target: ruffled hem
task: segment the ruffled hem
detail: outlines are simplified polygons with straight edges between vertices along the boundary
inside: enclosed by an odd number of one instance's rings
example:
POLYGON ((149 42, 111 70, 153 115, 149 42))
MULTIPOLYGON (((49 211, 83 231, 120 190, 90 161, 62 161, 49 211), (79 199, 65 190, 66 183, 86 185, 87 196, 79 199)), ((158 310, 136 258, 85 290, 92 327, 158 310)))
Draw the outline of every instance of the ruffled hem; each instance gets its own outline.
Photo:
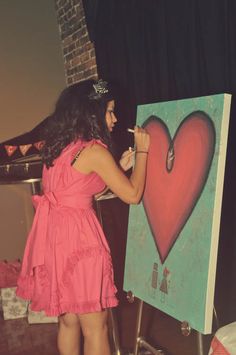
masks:
MULTIPOLYGON (((118 301, 115 295, 104 299, 100 301, 95 301, 76 303, 63 303, 56 305, 52 305, 44 307, 43 308, 37 305, 37 302, 34 302, 34 299, 32 299, 32 293, 18 286, 16 291, 16 295, 21 298, 31 302, 30 306, 31 310, 37 312, 44 311, 47 316, 59 316, 65 313, 84 314, 88 313, 99 312, 108 308, 112 308, 117 306, 119 302, 118 301)), ((116 288, 114 285, 113 290, 114 294, 116 292, 116 288)))
POLYGON ((47 272, 44 266, 45 265, 41 265, 35 268, 38 271, 32 276, 33 275, 28 275, 24 276, 20 275, 17 281, 17 284, 16 295, 23 298, 27 300, 31 300, 33 297, 36 280, 36 274, 37 276, 37 280, 38 284, 40 284, 41 289, 45 289, 51 286, 50 285, 50 284, 47 272))
MULTIPOLYGON (((43 308, 36 306, 33 301, 31 302, 30 307, 31 310, 37 312, 44 311, 47 316, 52 317, 50 316, 56 317, 66 313, 82 314, 98 312, 102 311, 106 309, 115 307, 118 305, 118 301, 116 297, 115 296, 104 299, 101 302, 97 301, 85 302, 81 303, 69 304, 63 303, 57 306, 53 306, 45 307, 45 309, 41 309, 43 308)), ((28 293, 23 292, 22 293, 20 289, 18 289, 17 296, 27 300, 31 300, 30 299, 27 294, 28 293)))
MULTIPOLYGON (((107 308, 118 306, 118 301, 115 295, 117 290, 114 284, 114 280, 112 263, 110 253, 102 247, 96 247, 78 251, 74 251, 68 258, 64 270, 60 276, 60 280, 57 285, 52 286, 48 272, 44 264, 34 268, 33 276, 29 275, 19 275, 16 295, 31 302, 31 308, 34 312, 44 310, 47 316, 58 316, 64 313, 70 313, 81 314, 101 311, 107 308), (97 283, 97 288, 93 294, 96 300, 91 300, 91 297, 86 297, 84 301, 81 300, 81 295, 75 291, 72 297, 69 296, 74 284, 83 281, 78 276, 77 271, 75 274, 75 269, 80 262, 91 260, 96 260, 97 256, 101 262, 101 283, 97 283)), ((82 282, 83 288, 88 286, 82 282)), ((93 287, 92 283, 89 284, 93 287)), ((90 291, 90 296, 92 295, 90 291)))

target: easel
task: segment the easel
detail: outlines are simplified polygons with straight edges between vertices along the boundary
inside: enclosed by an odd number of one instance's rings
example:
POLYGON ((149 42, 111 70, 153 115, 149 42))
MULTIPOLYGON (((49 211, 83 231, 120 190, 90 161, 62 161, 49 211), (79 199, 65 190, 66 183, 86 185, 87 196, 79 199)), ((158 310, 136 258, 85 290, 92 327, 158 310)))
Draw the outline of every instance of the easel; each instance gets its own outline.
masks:
MULTIPOLYGON (((144 337, 141 334, 141 327, 143 311, 144 302, 138 298, 138 307, 136 323, 135 330, 135 338, 133 350, 133 355, 139 355, 142 348, 149 351, 152 355, 166 355, 163 351, 154 347, 146 341, 144 337)), ((111 322, 112 334, 113 341, 115 349, 115 355, 122 355, 120 344, 117 320, 114 310, 109 309, 109 317, 111 322)), ((103 220, 99 201, 109 200, 118 197, 112 193, 108 193, 100 196, 95 200, 98 218, 103 228, 103 220)), ((204 355, 203 334, 197 331, 197 345, 198 355, 204 355)), ((187 322, 181 322, 181 331, 184 336, 188 336, 191 332, 191 328, 187 322)), ((130 290, 127 294, 127 298, 130 303, 134 303, 134 295, 130 290)), ((213 310, 213 315, 217 328, 219 328, 219 324, 215 308, 213 310)))
MULTIPOLYGON (((165 355, 163 351, 155 348, 147 342, 143 336, 141 336, 141 326, 143 311, 143 306, 144 302, 142 300, 138 299, 138 309, 136 323, 135 339, 134 346, 134 353, 131 355, 138 355, 139 353, 140 348, 143 348, 151 352, 151 354, 156 355, 165 355)), ((204 352, 203 340, 203 336, 204 335, 199 332, 197 332, 197 341, 198 355, 207 355, 204 352)), ((184 337, 190 335, 191 331, 191 327, 189 326, 188 322, 185 321, 181 323, 181 331, 184 337)), ((134 303, 134 296, 132 292, 133 291, 128 291, 127 294, 127 298, 130 303, 134 303)), ((213 311, 213 318, 216 324, 217 328, 219 328, 219 323, 216 311, 214 306, 213 311)))
MULTIPOLYGON (((139 299, 138 302, 138 309, 136 323, 135 338, 134 347, 134 351, 133 355, 138 355, 140 348, 143 348, 149 351, 154 355, 164 355, 164 352, 155 348, 150 344, 147 342, 143 336, 141 336, 141 326, 143 310, 143 306, 144 302, 143 301, 139 299)), ((130 290, 127 294, 127 298, 130 303, 134 303, 134 296, 133 294, 130 290)))

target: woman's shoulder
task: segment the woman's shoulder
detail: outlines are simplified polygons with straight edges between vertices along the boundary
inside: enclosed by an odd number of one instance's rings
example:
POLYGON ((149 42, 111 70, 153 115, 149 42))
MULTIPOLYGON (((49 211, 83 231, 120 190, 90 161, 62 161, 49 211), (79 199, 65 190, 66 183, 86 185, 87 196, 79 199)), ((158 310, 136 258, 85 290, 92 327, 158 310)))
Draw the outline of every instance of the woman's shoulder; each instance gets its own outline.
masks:
POLYGON ((85 159, 90 161, 99 160, 105 153, 105 155, 109 153, 108 148, 107 150, 107 145, 100 140, 98 139, 91 139, 93 140, 85 141, 80 141, 80 143, 75 145, 74 149, 73 147, 74 159, 76 159, 77 161, 78 156, 84 156, 85 159))
POLYGON ((94 170, 97 165, 102 165, 104 161, 105 161, 109 158, 110 153, 105 144, 99 140, 94 139, 92 140, 84 143, 82 148, 78 150, 73 159, 72 162, 73 167, 80 172, 88 174, 89 174, 96 171, 94 170))
POLYGON ((110 152, 109 151, 107 148, 107 145, 102 142, 101 140, 94 139, 90 141, 84 146, 86 152, 85 153, 88 158, 96 159, 100 160, 101 156, 106 155, 110 152))
POLYGON ((83 152, 83 155, 90 156, 90 154, 94 155, 98 154, 102 154, 103 151, 108 152, 107 145, 100 140, 98 139, 94 139, 87 141, 79 139, 71 143, 66 147, 64 149, 61 155, 61 161, 68 158, 65 157, 71 157, 68 159, 72 159, 72 161, 83 152))
POLYGON ((84 146, 99 147, 99 146, 101 147, 108 148, 106 147, 108 146, 99 139, 95 139, 95 138, 89 141, 85 142, 84 141, 84 146))

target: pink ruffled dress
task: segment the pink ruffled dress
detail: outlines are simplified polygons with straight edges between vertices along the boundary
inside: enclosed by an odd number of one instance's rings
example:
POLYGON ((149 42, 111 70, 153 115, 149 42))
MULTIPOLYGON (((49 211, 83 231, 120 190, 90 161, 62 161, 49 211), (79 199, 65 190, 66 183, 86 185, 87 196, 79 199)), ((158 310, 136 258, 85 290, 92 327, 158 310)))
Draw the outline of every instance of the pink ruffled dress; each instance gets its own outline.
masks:
POLYGON ((36 211, 32 227, 28 237, 23 260, 21 272, 18 280, 17 295, 31 301, 31 309, 35 311, 44 310, 48 316, 57 316, 64 313, 73 313, 80 314, 100 311, 106 308, 116 306, 118 302, 115 295, 116 289, 113 279, 113 270, 110 252, 106 239, 92 206, 93 195, 103 190, 106 185, 96 173, 84 174, 75 170, 71 164, 77 153, 84 147, 95 143, 102 144, 99 140, 84 142, 79 140, 75 143, 69 144, 55 161, 53 167, 49 169, 43 168, 43 195, 33 195, 33 201, 36 211))

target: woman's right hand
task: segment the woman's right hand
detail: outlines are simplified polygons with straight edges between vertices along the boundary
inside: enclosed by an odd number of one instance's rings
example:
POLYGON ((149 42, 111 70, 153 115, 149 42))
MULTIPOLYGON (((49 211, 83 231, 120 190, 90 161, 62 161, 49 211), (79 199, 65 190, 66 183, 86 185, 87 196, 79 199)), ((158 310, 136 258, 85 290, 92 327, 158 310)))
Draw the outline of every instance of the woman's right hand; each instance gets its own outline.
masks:
POLYGON ((150 143, 150 137, 146 130, 140 127, 136 126, 134 128, 134 137, 136 149, 138 151, 144 151, 148 152, 150 143))
MULTIPOLYGON (((125 202, 134 204, 139 203, 143 193, 145 183, 147 159, 147 154, 138 154, 135 159, 135 165, 131 175, 129 178, 121 171, 110 152, 106 148, 99 144, 93 144, 83 150, 73 167, 83 173, 89 174, 94 172, 100 176, 100 177, 112 192, 125 202)), ((135 132, 134 132, 136 148, 136 152, 138 151, 148 152, 150 139, 148 133, 143 128, 135 127, 135 132)), ((133 152, 129 152, 125 154, 133 154, 133 152)))

